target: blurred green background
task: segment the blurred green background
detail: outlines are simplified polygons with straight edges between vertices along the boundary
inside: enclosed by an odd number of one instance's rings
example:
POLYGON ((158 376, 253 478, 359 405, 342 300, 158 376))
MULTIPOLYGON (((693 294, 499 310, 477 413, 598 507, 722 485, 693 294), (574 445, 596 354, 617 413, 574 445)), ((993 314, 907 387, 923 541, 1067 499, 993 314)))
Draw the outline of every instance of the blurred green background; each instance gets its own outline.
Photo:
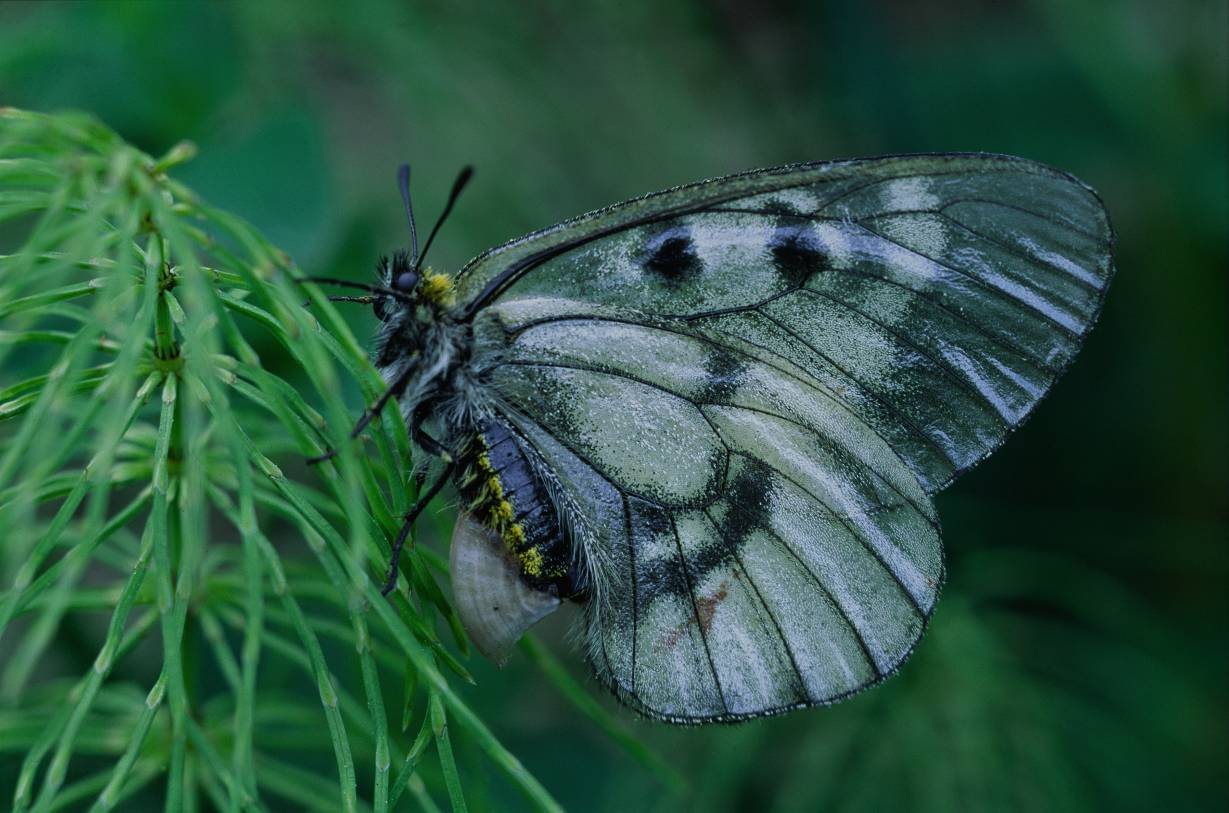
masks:
MULTIPOLYGON (((478 174, 432 253, 436 266, 450 271, 492 244, 610 202, 693 180, 795 161, 930 150, 981 150, 1019 154, 1071 171, 1099 190, 1118 229, 1117 272, 1103 316, 1078 362, 1033 418, 992 458, 939 497, 951 574, 929 634, 897 678, 844 704, 739 726, 681 730, 621 717, 687 781, 671 786, 633 760, 567 703, 522 654, 502 673, 472 661, 480 685, 462 690, 499 735, 567 808, 576 810, 1223 809, 1229 797, 1226 733, 1229 435, 1227 38, 1229 19, 1224 2, 985 2, 711 2, 453 2, 414 3, 93 3, 0 3, 0 104, 43 110, 80 109, 94 113, 132 142, 157 155, 184 137, 198 143, 201 155, 175 174, 215 204, 252 220, 309 272, 366 279, 376 256, 407 241, 393 171, 403 159, 413 163, 419 218, 431 221, 460 165, 474 163, 478 174)), ((474 809, 505 809, 524 804, 505 784, 471 771, 465 788, 474 809)), ((541 637, 596 692, 558 622, 541 637)), ((68 631, 61 647, 76 672, 94 653, 68 631)), ((425 533, 439 547, 451 518, 440 510, 425 533)), ((375 323, 367 309, 354 309, 355 333, 369 336, 375 323)), ((18 756, 0 753, 0 784, 10 782, 18 756)))

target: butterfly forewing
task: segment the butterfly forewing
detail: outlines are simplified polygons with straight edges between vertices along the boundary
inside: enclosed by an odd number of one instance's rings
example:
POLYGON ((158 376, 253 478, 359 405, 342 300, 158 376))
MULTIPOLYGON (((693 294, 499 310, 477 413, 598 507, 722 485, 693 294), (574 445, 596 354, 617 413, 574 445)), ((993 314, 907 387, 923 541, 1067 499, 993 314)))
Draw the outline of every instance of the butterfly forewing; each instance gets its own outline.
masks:
POLYGON ((575 513, 576 537, 602 576, 602 600, 588 603, 590 656, 600 677, 642 712, 680 721, 739 718, 834 700, 880 679, 898 666, 921 634, 943 576, 938 524, 929 495, 989 453, 1025 417, 1074 355, 1099 308, 1110 273, 1110 228, 1096 195, 1071 177, 1019 159, 985 156, 924 156, 784 168, 672 190, 579 218, 481 256, 458 278, 476 313, 475 328, 501 360, 491 376, 505 415, 555 476, 562 511, 575 513))

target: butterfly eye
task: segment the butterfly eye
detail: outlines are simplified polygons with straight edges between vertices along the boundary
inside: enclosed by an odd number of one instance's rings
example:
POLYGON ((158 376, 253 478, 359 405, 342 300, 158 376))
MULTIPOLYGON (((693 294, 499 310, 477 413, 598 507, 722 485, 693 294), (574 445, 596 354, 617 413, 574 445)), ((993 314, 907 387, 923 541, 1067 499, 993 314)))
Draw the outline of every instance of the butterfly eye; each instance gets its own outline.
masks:
POLYGON ((394 281, 393 286, 395 290, 406 293, 411 293, 416 285, 418 280, 418 274, 412 271, 406 271, 399 274, 394 281))

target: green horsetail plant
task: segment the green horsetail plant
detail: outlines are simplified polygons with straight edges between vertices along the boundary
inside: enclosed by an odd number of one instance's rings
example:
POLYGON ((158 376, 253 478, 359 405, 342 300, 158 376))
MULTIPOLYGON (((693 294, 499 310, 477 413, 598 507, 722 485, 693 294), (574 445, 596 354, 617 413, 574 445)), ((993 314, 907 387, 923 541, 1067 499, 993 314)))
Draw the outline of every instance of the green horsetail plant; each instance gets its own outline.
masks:
MULTIPOLYGON (((406 427, 396 417, 373 422, 362 445, 346 441, 354 414, 339 395, 348 379, 371 401, 384 385, 334 306, 310 286, 297 286, 293 261, 240 219, 211 207, 166 173, 195 152, 189 143, 153 159, 85 116, 39 114, 0 108, 0 436, 0 753, 21 759, 10 799, 14 811, 113 810, 126 799, 163 799, 166 810, 192 810, 203 797, 220 810, 264 810, 273 797, 310 810, 390 810, 412 799, 429 811, 440 797, 465 810, 464 779, 451 745, 464 741, 509 778, 538 809, 558 809, 551 796, 500 743, 451 686, 470 675, 435 630, 459 628, 437 577, 446 570, 438 555, 414 546, 402 560, 403 578, 389 601, 378 593, 389 544, 414 492, 406 427), (95 655, 85 674, 66 674, 56 648, 70 625, 95 655), (280 745, 291 741, 335 764, 336 781, 287 757, 280 745), (266 669, 317 688, 319 704, 303 705, 303 694, 260 682, 266 669), (221 675, 222 690, 202 694, 195 665, 207 658, 221 675), (340 455, 317 468, 303 462, 332 447, 340 455), (387 708, 384 696, 405 692, 404 708, 387 708), (358 686, 338 679, 357 665, 358 686)), ((550 675, 572 696, 586 700, 563 673, 550 675)), ((623 738, 636 757, 655 763, 632 738, 623 738)), ((602 727, 615 730, 601 710, 584 708, 602 727)))

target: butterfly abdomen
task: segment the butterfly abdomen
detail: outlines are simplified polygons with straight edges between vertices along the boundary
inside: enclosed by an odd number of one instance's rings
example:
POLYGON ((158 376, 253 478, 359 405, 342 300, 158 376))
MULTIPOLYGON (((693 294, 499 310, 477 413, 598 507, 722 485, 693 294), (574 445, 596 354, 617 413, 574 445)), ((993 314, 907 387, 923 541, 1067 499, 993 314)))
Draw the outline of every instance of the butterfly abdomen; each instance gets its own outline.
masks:
POLYGON ((533 588, 555 592, 565 598, 576 592, 570 545, 560 524, 558 513, 543 483, 510 429, 498 420, 487 420, 482 424, 463 461, 458 485, 470 513, 496 532, 516 559, 522 578, 533 588))

